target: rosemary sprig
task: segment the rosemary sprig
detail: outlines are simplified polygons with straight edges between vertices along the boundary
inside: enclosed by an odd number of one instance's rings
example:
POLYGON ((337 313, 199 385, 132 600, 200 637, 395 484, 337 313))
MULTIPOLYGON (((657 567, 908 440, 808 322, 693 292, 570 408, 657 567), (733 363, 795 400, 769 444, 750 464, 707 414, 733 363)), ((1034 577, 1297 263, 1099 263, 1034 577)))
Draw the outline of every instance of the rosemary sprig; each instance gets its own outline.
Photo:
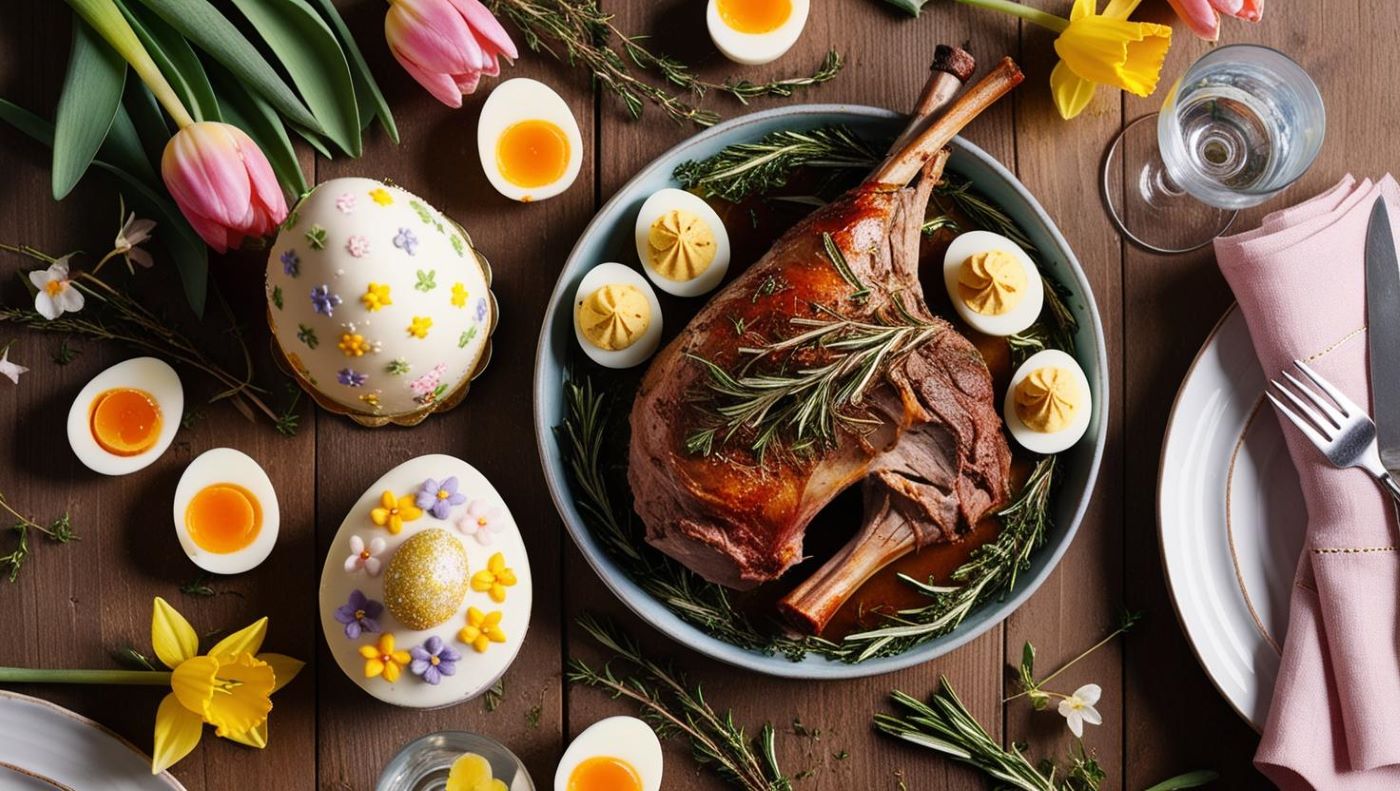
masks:
POLYGON ((829 125, 811 130, 781 130, 770 133, 756 142, 730 145, 707 159, 685 161, 675 168, 673 175, 685 188, 698 190, 706 197, 716 197, 736 203, 752 194, 767 192, 784 186, 793 170, 799 167, 869 170, 883 158, 878 149, 855 135, 844 125, 829 125))
POLYGON ((775 750, 775 728, 765 722, 753 741, 735 721, 731 711, 718 712, 707 701, 700 686, 691 684, 686 677, 667 663, 660 663, 646 657, 637 643, 610 623, 586 615, 576 620, 579 626, 615 657, 596 669, 580 659, 570 659, 566 676, 570 682, 605 690, 614 698, 627 699, 639 706, 643 716, 662 738, 679 735, 688 739, 696 762, 713 770, 732 785, 745 791, 792 791, 791 780, 780 769, 775 750), (624 665, 628 670, 619 674, 613 668, 614 663, 624 665))
POLYGON ((80 539, 73 530, 70 514, 66 512, 45 526, 23 514, 10 505, 3 494, 0 494, 0 509, 16 521, 9 528, 17 537, 16 547, 10 552, 0 556, 0 568, 6 575, 9 582, 14 583, 32 551, 29 540, 31 531, 38 532, 53 543, 64 544, 80 539))
POLYGON ((699 78, 684 62, 652 51, 644 45, 645 36, 627 36, 613 24, 613 15, 603 11, 596 0, 489 0, 492 12, 509 20, 519 29, 529 50, 547 53, 563 62, 588 68, 600 85, 621 100, 629 115, 638 119, 647 103, 655 105, 677 122, 709 126, 719 121, 719 114, 699 107, 696 101, 713 92, 727 95, 743 103, 760 96, 790 96, 796 88, 820 84, 834 78, 844 64, 836 50, 829 51, 816 71, 809 75, 761 83, 732 79, 719 83, 699 78), (667 83, 681 90, 679 94, 640 79, 630 68, 634 66, 641 71, 653 72, 667 83))
POLYGON ((844 255, 835 242, 831 234, 823 231, 823 243, 826 255, 832 265, 855 290, 848 298, 855 301, 865 301, 870 295, 870 290, 859 278, 850 267, 844 255))

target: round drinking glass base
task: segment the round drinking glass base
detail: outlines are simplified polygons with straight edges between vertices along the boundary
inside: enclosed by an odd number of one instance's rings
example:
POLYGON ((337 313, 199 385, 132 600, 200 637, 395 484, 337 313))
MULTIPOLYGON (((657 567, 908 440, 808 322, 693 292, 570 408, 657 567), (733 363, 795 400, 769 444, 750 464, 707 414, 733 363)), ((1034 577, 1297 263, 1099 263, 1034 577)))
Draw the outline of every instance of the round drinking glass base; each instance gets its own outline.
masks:
POLYGON ((1181 253, 1205 247, 1231 227, 1237 212, 1203 203, 1179 187, 1170 179, 1159 152, 1157 114, 1153 113, 1135 120, 1121 131, 1109 148, 1104 163, 1102 190, 1109 214, 1121 234, 1140 247, 1159 253, 1181 253), (1116 178, 1120 173, 1123 180, 1121 191, 1117 188, 1116 178))

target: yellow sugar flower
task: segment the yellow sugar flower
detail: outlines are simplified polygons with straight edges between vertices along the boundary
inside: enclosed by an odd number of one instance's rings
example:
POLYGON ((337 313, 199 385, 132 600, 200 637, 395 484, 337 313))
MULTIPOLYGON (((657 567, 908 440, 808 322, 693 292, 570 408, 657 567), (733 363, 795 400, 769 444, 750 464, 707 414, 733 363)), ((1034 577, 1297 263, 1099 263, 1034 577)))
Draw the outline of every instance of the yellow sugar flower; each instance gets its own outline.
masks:
POLYGON ((390 295, 390 286, 386 284, 370 282, 365 293, 360 298, 362 303, 367 310, 374 312, 393 304, 390 295))
POLYGON ((474 591, 488 593, 493 602, 502 603, 506 598, 506 588, 515 585, 517 581, 512 569, 506 567, 504 556, 498 552, 489 557, 487 568, 477 572, 471 579, 471 586, 474 591))
POLYGON ((455 282, 451 288, 451 304, 455 307, 465 307, 469 294, 464 284, 460 282, 455 282))
POLYGON ((402 673, 402 668, 411 662, 411 657, 408 651, 396 650, 394 635, 384 632, 375 645, 364 645, 359 648, 360 655, 365 659, 364 672, 366 678, 380 677, 391 683, 396 682, 402 673))
POLYGON ((221 640, 204 655, 197 655, 198 637, 188 621, 159 596, 154 601, 152 621, 152 644, 157 657, 171 670, 171 692, 162 700, 156 715, 152 764, 152 774, 159 774, 190 753, 199 742, 204 724, 215 726, 216 736, 257 748, 266 747, 268 737, 267 719, 273 705, 269 697, 297 675, 304 663, 283 655, 258 653, 266 633, 267 618, 263 618, 221 640))
POLYGON ((493 611, 489 613, 485 613, 474 607, 469 607, 466 618, 468 624, 459 631, 458 638, 461 642, 470 645, 479 653, 483 653, 488 649, 490 642, 505 643, 508 638, 500 626, 502 611, 493 611))
POLYGON ((358 357, 362 356, 370 350, 370 344, 363 336, 357 333, 346 332, 341 334, 338 343, 338 348, 348 357, 358 357))
POLYGON ((371 514, 371 520, 375 525, 384 527, 392 534, 397 535, 402 531, 404 523, 418 520, 424 512, 416 506, 413 494, 396 497, 392 491, 387 490, 382 493, 380 506, 372 509, 371 514))
POLYGON ((377 204, 382 206, 386 206, 393 203, 393 197, 386 189, 380 188, 375 188, 368 193, 370 198, 377 204))
POLYGON ((430 317, 414 316, 407 330, 410 335, 416 338, 422 339, 427 337, 428 331, 434 323, 430 317))

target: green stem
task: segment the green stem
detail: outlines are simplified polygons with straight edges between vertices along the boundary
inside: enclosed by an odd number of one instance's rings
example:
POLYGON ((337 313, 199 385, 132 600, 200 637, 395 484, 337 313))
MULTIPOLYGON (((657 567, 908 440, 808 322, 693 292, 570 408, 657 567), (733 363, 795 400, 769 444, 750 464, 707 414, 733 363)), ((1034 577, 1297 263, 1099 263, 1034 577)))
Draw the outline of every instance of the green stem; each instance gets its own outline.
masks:
POLYGON ((76 13, 96 31, 128 62, 175 122, 182 129, 194 123, 192 118, 113 0, 66 0, 76 13))
POLYGON ((1008 0, 957 0, 957 2, 996 11, 1007 13, 1058 33, 1062 32, 1070 25, 1069 20, 1008 0))
POLYGON ((37 669, 10 667, 0 667, 0 683, 62 683, 170 686, 173 673, 168 671, 56 669, 37 669))

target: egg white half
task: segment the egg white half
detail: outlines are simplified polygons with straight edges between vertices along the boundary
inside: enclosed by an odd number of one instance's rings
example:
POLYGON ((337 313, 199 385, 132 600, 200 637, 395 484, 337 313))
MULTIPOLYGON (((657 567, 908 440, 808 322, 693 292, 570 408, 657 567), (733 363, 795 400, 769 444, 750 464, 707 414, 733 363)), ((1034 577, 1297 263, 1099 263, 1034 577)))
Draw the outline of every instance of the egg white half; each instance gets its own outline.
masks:
POLYGON ((563 98, 544 83, 528 78, 513 78, 497 85, 483 104, 477 132, 478 152, 483 169, 493 187, 504 196, 516 201, 529 202, 543 200, 559 194, 572 185, 581 169, 583 146, 577 121, 563 98), (552 123, 564 132, 569 145, 568 160, 564 173, 555 181, 538 187, 522 187, 509 181, 501 172, 497 159, 497 145, 502 134, 515 123, 529 120, 540 120, 552 123))
POLYGON ((660 289, 675 296, 686 297, 700 296, 714 289, 727 273, 731 252, 729 237, 720 217, 708 203, 695 194, 675 188, 664 188, 649 196, 640 208, 635 227, 635 240, 639 259, 648 278, 660 289), (696 216, 711 229, 715 240, 715 255, 709 266, 698 276, 689 280, 676 280, 663 276, 651 265, 649 239, 650 229, 657 219, 675 209, 696 216))
POLYGON ((641 780, 643 791, 659 791, 662 777, 663 757, 659 740, 650 726, 636 717, 616 716, 597 721, 575 737, 560 760, 554 782, 555 791, 568 791, 570 776, 578 765, 588 758, 599 757, 610 757, 624 760, 635 769, 641 780))
POLYGON ((1088 380, 1081 366, 1071 355, 1059 350, 1047 349, 1032 355, 1014 372, 1003 405, 1004 418, 1009 431, 1017 442, 1032 452, 1047 455, 1061 452, 1075 445, 1084 435, 1089 425, 1093 410, 1091 391, 1088 380), (1046 367, 1058 368, 1070 371, 1078 386, 1083 399, 1067 427, 1059 431, 1049 433, 1034 431, 1022 422, 1015 409, 1015 393, 1018 386, 1031 372, 1046 367))
POLYGON ((183 412, 184 397, 181 382, 173 368, 156 357, 141 357, 130 359, 112 366, 97 375, 80 390, 68 413, 67 432, 70 445, 78 459, 91 470, 106 475, 123 475, 140 470, 152 463, 168 449, 179 427, 183 412), (95 398, 107 390, 126 388, 144 391, 154 399, 160 411, 161 425, 157 439, 145 452, 130 456, 115 455, 101 447, 92 433, 91 412, 95 398))
POLYGON ((987 231, 971 231, 957 236, 946 250, 943 270, 946 289, 959 316, 972 328, 987 335, 1008 336, 1023 331, 1034 323, 1040 314, 1044 299, 1042 278, 1036 265, 1020 246, 1007 237, 987 231), (1024 269, 1026 276, 1026 292, 1018 303, 1008 312, 998 315, 981 314, 969 308, 959 294, 958 277, 964 261, 974 255, 993 250, 1001 250, 1011 255, 1024 269))
POLYGON ((805 26, 810 7, 810 0, 792 0, 792 10, 787 19, 776 29, 762 33, 746 33, 733 29, 726 24, 720 12, 718 0, 709 0, 706 13, 707 25, 712 41, 724 56, 735 63, 746 65, 756 65, 768 63, 777 59, 787 52, 797 40, 805 26))
POLYGON ((215 448, 205 452, 191 461, 180 478, 174 497, 173 513, 177 536, 183 549, 192 562, 204 570, 219 574, 237 574, 253 569, 266 559, 276 543, 280 526, 280 510, 273 485, 263 468, 248 455, 232 448, 215 448), (262 517, 261 527, 256 537, 247 547, 227 553, 211 552, 199 546, 190 534, 185 519, 186 510, 196 494, 206 487, 222 483, 233 484, 244 488, 256 498, 262 517))
POLYGON ((605 367, 619 369, 634 367, 647 360, 658 348, 662 335, 662 311, 654 290, 644 277, 634 269, 618 263, 611 262, 600 264, 585 274, 578 287, 571 308, 576 338, 585 353, 595 362, 605 367), (615 285, 632 285, 639 289, 647 299, 651 312, 651 319, 642 336, 625 349, 615 350, 601 349, 588 342, 579 325, 577 311, 582 302, 596 290, 610 284, 615 285))

